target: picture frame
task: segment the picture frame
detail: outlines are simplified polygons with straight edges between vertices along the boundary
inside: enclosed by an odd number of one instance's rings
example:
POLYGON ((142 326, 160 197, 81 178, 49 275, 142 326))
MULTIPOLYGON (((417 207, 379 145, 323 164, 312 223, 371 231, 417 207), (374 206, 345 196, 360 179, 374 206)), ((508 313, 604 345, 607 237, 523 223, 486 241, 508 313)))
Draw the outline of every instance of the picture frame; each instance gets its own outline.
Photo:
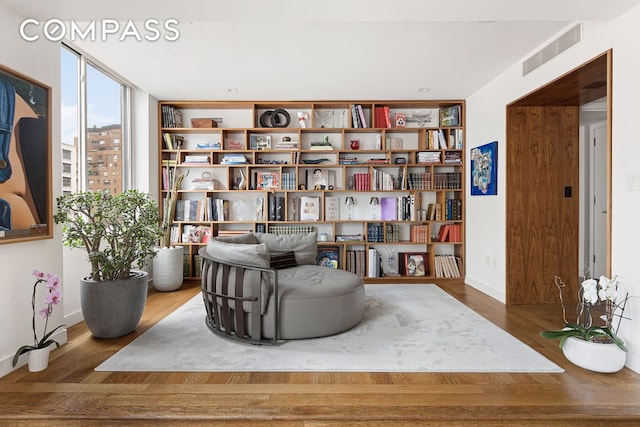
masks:
POLYGON ((406 276, 417 277, 424 276, 428 275, 428 253, 424 252, 406 252, 400 254, 401 266, 401 273, 406 276))
POLYGON ((250 135, 250 149, 259 151, 270 150, 271 148, 271 136, 267 135, 250 135))
POLYGON ((261 171, 257 173, 257 188, 260 189, 271 189, 271 190, 279 188, 279 173, 275 171, 261 171))
POLYGON ((0 105, 2 105, 0 121, 8 130, 0 131, 0 244, 53 238, 53 220, 51 172, 51 88, 27 76, 0 65, 0 105))
POLYGON ((477 195, 481 196, 488 195, 497 195, 498 158, 498 142, 494 141, 472 149, 470 153, 471 164, 470 167, 470 179, 471 195, 477 195))

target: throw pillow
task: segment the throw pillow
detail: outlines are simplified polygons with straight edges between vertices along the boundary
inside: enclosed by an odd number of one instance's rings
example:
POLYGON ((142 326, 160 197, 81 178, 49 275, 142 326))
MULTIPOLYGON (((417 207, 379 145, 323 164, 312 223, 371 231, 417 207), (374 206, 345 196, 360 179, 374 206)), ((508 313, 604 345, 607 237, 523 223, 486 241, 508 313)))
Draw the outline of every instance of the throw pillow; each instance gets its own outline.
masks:
POLYGON ((297 266, 295 255, 293 251, 283 253, 275 254, 270 255, 270 267, 274 269, 280 269, 297 266))

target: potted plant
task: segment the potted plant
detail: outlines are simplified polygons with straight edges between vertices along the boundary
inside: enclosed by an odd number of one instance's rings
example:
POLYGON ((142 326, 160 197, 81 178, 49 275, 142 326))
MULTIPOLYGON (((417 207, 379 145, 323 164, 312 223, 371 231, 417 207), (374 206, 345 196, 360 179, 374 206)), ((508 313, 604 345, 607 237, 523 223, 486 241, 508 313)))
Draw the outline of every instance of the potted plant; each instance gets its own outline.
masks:
POLYGON ((565 325, 562 329, 541 332, 542 336, 549 339, 560 339, 559 345, 566 357, 573 363, 586 369, 601 372, 616 372, 624 367, 627 349, 624 342, 618 335, 618 331, 629 296, 628 293, 619 288, 617 277, 610 279, 602 275, 598 280, 590 278, 583 281, 580 287, 577 308, 577 317, 575 322, 567 321, 562 291, 565 286, 561 278, 556 276, 554 282, 558 289, 562 306, 565 325), (593 313, 598 313, 601 321, 594 324, 593 313))
POLYGON ((180 288, 183 282, 183 246, 172 245, 172 230, 179 189, 183 180, 186 175, 177 173, 177 164, 180 154, 179 147, 177 153, 176 166, 172 167, 166 166, 168 189, 163 199, 163 213, 161 222, 162 234, 160 241, 159 247, 154 249, 156 255, 153 259, 153 278, 152 282, 156 290, 163 291, 172 291, 180 288))
POLYGON ((153 248, 160 237, 162 231, 158 222, 158 208, 148 195, 137 190, 128 190, 115 195, 100 191, 87 191, 68 194, 57 198, 57 211, 54 217, 55 222, 63 224, 63 241, 65 246, 85 248, 91 267, 90 275, 81 280, 80 287, 81 305, 85 321, 94 336, 100 338, 112 338, 128 334, 136 329, 146 303, 148 280, 148 273, 141 270, 155 254, 153 248))
POLYGON ((61 300, 62 294, 60 287, 61 283, 59 277, 49 273, 46 274, 34 269, 33 274, 36 278, 33 288, 31 304, 32 308, 32 319, 33 345, 24 345, 17 350, 12 361, 12 367, 16 366, 21 355, 27 353, 29 354, 28 364, 30 372, 36 372, 45 369, 48 365, 48 359, 51 345, 55 345, 58 349, 61 345, 50 337, 65 325, 60 325, 48 332, 47 331, 49 318, 52 314, 53 306, 58 304, 61 300), (46 320, 43 329, 42 338, 38 340, 38 335, 36 329, 36 297, 37 289, 39 284, 44 284, 46 291, 46 295, 44 301, 45 307, 38 312, 39 316, 46 320))

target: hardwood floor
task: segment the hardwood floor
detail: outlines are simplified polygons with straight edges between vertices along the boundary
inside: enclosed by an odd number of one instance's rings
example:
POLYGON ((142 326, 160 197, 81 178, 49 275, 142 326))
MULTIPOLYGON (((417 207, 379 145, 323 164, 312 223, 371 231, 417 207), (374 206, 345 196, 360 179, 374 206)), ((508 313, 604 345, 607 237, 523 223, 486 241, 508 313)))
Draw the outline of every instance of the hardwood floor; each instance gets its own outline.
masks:
POLYGON ((147 307, 140 325, 134 333, 125 337, 109 340, 93 339, 83 323, 69 328, 69 343, 52 353, 49 368, 43 372, 29 373, 25 366, 0 379, 0 425, 23 426, 161 425, 190 426, 194 425, 263 426, 388 426, 392 425, 431 426, 587 426, 640 426, 640 375, 626 369, 616 374, 596 374, 573 366, 565 360, 555 342, 542 339, 538 331, 558 327, 562 321, 559 307, 539 306, 505 306, 463 284, 449 284, 441 286, 449 293, 564 368, 567 372, 560 374, 374 373, 192 373, 94 372, 95 367, 181 305, 199 290, 197 282, 170 293, 150 292, 147 307))

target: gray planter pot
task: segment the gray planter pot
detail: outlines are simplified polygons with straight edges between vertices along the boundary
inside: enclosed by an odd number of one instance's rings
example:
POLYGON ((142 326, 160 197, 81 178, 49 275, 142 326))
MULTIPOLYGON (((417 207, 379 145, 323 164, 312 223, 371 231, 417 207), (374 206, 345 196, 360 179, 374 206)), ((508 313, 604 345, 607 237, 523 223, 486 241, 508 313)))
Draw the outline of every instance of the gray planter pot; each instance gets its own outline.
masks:
POLYGON ((135 276, 129 279, 97 282, 89 278, 81 279, 80 284, 80 290, 81 306, 85 322, 95 338, 114 338, 126 335, 134 331, 142 316, 146 303, 148 287, 148 273, 143 271, 135 271, 135 276))

